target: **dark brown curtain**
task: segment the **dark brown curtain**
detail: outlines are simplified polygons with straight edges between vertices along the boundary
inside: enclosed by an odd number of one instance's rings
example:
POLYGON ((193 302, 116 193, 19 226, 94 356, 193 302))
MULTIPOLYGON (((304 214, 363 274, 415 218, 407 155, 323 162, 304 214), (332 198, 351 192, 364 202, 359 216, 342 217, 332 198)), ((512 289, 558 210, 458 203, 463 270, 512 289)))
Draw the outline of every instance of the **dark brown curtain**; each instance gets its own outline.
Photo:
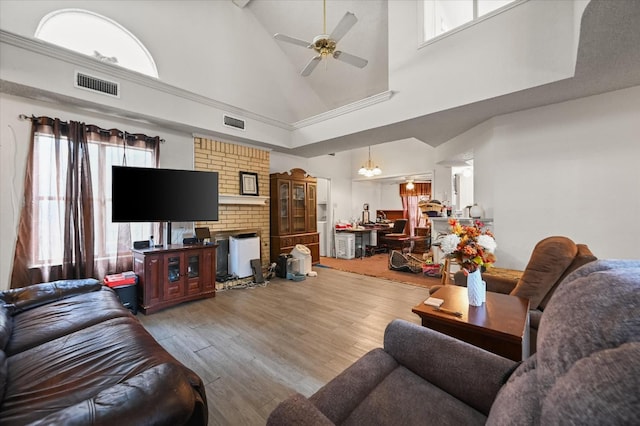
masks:
POLYGON ((33 117, 29 151, 25 175, 24 200, 19 225, 11 282, 11 288, 23 287, 30 284, 61 279, 72 279, 92 277, 101 278, 107 273, 131 269, 132 264, 130 251, 131 243, 130 232, 125 228, 130 224, 123 224, 122 237, 119 229, 117 254, 106 254, 107 202, 107 181, 110 177, 112 164, 126 164, 126 149, 143 147, 154 152, 153 168, 158 166, 159 137, 152 138, 142 135, 130 135, 114 129, 106 131, 95 126, 73 121, 67 122, 47 117, 33 117), (107 154, 119 158, 104 159, 105 153, 99 152, 99 144, 114 146, 107 154))

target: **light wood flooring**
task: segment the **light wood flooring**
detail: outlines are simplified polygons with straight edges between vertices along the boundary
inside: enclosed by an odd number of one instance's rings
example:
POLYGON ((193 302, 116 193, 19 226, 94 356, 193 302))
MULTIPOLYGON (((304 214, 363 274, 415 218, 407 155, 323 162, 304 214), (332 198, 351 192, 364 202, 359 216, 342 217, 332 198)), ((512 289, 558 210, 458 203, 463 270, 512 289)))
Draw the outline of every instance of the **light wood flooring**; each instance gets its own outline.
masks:
POLYGON ((138 317, 148 331, 175 357, 198 374, 205 382, 209 409, 209 425, 264 425, 269 414, 279 402, 296 391, 309 396, 368 351, 381 346, 385 327, 393 319, 400 318, 419 324, 419 319, 410 309, 428 297, 428 290, 420 287, 326 268, 314 268, 318 275, 299 282, 275 278, 265 287, 219 291, 215 298, 182 304, 148 316, 139 313, 138 317))

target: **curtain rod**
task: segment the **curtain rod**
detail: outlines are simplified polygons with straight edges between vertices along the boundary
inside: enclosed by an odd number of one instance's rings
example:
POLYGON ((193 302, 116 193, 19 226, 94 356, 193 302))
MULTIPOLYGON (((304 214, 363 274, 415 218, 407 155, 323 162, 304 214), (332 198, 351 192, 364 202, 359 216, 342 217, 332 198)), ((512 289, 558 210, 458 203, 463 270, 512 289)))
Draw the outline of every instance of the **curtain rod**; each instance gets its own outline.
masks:
MULTIPOLYGON (((29 116, 25 114, 19 114, 18 119, 22 121, 30 120, 31 121, 35 120, 39 118, 33 115, 29 116)), ((110 130, 104 129, 100 128, 102 127, 96 126, 94 124, 94 127, 99 127, 97 128, 101 131, 107 132, 110 130)), ((125 139, 127 135, 135 135, 126 131, 122 133, 125 133, 125 139)), ((165 143, 166 141, 167 140, 161 138, 159 139, 161 143, 165 143)), ((64 124, 68 124, 68 122, 64 121, 63 122, 64 124)))

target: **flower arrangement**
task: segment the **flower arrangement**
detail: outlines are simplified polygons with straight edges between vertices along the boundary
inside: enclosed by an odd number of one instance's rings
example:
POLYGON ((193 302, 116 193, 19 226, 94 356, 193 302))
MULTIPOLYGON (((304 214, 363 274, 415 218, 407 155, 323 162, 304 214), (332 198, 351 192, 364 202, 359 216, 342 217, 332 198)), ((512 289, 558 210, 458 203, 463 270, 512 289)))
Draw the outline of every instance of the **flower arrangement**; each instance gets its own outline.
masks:
POLYGON ((477 220, 470 226, 461 225, 456 219, 450 219, 449 224, 451 228, 451 234, 446 235, 441 242, 441 248, 447 257, 453 259, 467 272, 473 272, 480 267, 491 267, 496 260, 494 253, 497 246, 493 234, 488 230, 484 229, 484 224, 477 220))

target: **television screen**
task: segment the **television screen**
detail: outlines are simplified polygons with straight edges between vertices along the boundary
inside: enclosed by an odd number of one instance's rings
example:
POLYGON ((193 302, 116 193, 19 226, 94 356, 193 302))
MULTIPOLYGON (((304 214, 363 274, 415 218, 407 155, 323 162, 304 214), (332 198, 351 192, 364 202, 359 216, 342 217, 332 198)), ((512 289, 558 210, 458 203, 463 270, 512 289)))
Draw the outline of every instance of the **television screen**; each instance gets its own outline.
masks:
POLYGON ((133 167, 112 166, 112 222, 211 221, 218 221, 218 172, 211 172, 133 167))

